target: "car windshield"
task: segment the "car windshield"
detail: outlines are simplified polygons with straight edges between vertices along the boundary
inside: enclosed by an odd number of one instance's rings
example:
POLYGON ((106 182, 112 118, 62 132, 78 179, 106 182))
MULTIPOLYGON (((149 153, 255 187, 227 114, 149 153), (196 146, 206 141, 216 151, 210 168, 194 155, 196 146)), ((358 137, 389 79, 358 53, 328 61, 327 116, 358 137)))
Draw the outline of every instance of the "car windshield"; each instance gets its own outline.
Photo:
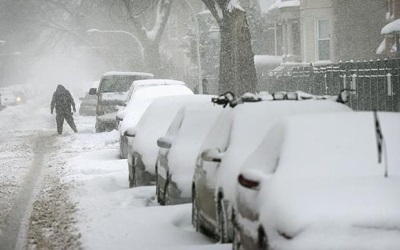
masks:
POLYGON ((116 75, 112 76, 104 76, 101 82, 99 91, 100 93, 111 92, 127 92, 129 89, 131 85, 134 80, 146 78, 144 76, 132 75, 116 75))

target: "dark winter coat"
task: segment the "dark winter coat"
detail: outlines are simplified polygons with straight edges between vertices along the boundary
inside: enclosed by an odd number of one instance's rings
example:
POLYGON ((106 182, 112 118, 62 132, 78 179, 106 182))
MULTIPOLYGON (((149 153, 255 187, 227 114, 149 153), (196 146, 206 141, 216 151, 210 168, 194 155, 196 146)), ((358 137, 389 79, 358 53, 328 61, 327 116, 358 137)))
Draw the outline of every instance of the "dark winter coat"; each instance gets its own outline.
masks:
POLYGON ((71 113, 71 105, 75 113, 75 103, 69 91, 62 85, 58 85, 56 90, 53 95, 51 103, 51 113, 53 113, 54 108, 56 109, 56 113, 58 114, 65 113, 63 114, 70 113, 71 113))

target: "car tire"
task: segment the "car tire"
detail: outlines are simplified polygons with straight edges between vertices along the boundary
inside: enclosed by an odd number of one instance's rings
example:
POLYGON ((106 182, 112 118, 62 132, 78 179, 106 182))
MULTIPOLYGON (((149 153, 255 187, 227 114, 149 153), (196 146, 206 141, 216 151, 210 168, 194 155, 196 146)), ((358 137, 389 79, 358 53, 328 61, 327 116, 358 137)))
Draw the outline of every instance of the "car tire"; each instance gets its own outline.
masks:
POLYGON ((167 180, 167 182, 166 186, 164 190, 164 205, 171 205, 170 196, 169 185, 170 187, 169 182, 169 180, 167 180))
POLYGON ((241 238, 239 228, 236 226, 234 226, 233 242, 232 247, 233 250, 240 250, 242 249, 241 244, 241 238))
POLYGON ((135 169, 134 165, 129 166, 128 164, 129 169, 130 167, 132 171, 132 179, 131 177, 128 173, 129 179, 129 188, 137 187, 136 186, 136 182, 135 169))
POLYGON ((128 142, 128 138, 124 136, 123 137, 123 148, 122 155, 123 159, 127 159, 128 157, 128 147, 129 149, 128 142))
POLYGON ((105 132, 105 126, 101 123, 97 122, 95 126, 96 132, 96 133, 100 133, 105 132))
POLYGON ((132 162, 132 172, 133 186, 136 187, 138 183, 137 182, 136 170, 134 165, 133 164, 132 162))
POLYGON ((219 195, 218 201, 217 204, 217 215, 218 231, 217 235, 218 239, 221 243, 228 243, 229 241, 227 233, 227 223, 225 219, 226 210, 225 207, 222 196, 223 195, 219 195))
POLYGON ((192 190, 192 224, 196 232, 199 232, 200 230, 200 224, 199 220, 198 207, 196 197, 196 192, 194 187, 192 190))
POLYGON ((258 249, 262 250, 266 250, 269 249, 268 239, 264 229, 261 226, 258 231, 258 249))
POLYGON ((125 141, 125 137, 124 136, 120 136, 119 144, 120 148, 120 158, 122 159, 126 159, 127 157, 127 149, 125 141))
POLYGON ((128 176, 129 182, 129 188, 133 188, 134 186, 134 182, 130 176, 128 176))

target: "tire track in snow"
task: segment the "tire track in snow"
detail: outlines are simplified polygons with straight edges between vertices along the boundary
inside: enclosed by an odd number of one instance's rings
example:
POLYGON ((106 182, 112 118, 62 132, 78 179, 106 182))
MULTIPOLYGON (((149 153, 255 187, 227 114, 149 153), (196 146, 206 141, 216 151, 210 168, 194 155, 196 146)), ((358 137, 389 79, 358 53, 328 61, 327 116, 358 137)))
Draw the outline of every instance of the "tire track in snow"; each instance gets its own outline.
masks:
POLYGON ((25 249, 26 245, 27 233, 29 224, 29 220, 36 194, 39 192, 41 180, 43 176, 43 172, 45 168, 43 165, 45 155, 52 149, 52 145, 55 137, 48 134, 40 133, 35 139, 34 156, 31 168, 29 170, 24 178, 23 184, 20 189, 18 197, 7 220, 7 226, 0 237, 0 242, 1 250, 6 250, 25 249))

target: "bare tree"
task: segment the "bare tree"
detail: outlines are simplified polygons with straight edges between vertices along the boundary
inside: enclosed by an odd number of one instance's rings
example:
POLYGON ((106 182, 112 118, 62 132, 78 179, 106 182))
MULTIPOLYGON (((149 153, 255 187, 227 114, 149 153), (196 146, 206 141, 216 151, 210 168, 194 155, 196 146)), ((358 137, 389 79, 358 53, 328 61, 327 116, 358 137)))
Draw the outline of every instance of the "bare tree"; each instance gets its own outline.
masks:
POLYGON ((117 0, 121 5, 123 12, 126 16, 133 26, 136 35, 142 44, 144 52, 144 59, 146 68, 157 76, 163 76, 162 68, 159 49, 160 45, 160 42, 168 20, 172 5, 172 0, 150 0, 146 1, 136 0, 117 0))
POLYGON ((254 63, 254 54, 252 50, 250 30, 246 17, 246 12, 239 3, 239 0, 202 0, 216 20, 219 26, 221 38, 220 55, 219 88, 220 93, 231 91, 239 95, 248 92, 257 92, 257 82, 256 71, 254 63))

